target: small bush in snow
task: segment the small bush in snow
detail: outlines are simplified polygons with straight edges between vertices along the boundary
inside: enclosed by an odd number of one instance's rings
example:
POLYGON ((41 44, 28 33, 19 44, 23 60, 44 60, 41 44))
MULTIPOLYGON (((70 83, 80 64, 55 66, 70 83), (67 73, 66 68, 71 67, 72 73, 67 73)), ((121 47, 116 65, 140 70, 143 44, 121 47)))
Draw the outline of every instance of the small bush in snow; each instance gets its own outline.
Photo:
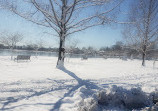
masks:
POLYGON ((128 109, 138 109, 143 108, 152 104, 152 99, 147 96, 146 93, 141 90, 141 88, 133 88, 130 90, 125 89, 121 87, 113 86, 109 89, 110 90, 104 91, 99 92, 98 97, 98 104, 102 106, 115 107, 123 108, 128 109))
POLYGON ((83 99, 79 104, 79 106, 78 111, 98 111, 97 102, 96 100, 92 98, 87 98, 89 99, 83 99))

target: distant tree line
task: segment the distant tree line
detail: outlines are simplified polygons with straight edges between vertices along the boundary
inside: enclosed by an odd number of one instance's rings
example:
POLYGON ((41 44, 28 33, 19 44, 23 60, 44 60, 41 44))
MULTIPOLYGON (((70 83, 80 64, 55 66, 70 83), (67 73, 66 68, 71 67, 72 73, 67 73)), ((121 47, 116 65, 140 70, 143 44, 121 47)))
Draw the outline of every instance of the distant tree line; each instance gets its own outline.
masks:
MULTIPOLYGON (((111 57, 115 57, 113 58, 126 56, 128 58, 137 59, 141 59, 141 52, 140 54, 139 50, 133 49, 129 46, 125 45, 123 42, 119 41, 117 42, 113 45, 108 47, 102 47, 98 49, 95 48, 90 46, 88 47, 83 47, 81 48, 73 46, 75 47, 68 47, 65 51, 65 53, 69 54, 71 58, 71 55, 76 54, 81 54, 90 56, 94 56, 93 57, 97 55, 97 56, 101 56, 106 57, 104 56, 111 57)), ((35 49, 36 44, 32 45, 31 43, 31 45, 15 46, 14 49, 19 50, 37 51, 41 51, 54 52, 58 52, 59 49, 55 47, 51 48, 53 47, 47 47, 49 48, 42 46, 36 50, 36 47, 35 49)), ((158 57, 158 45, 157 47, 156 45, 152 47, 152 50, 148 51, 147 53, 148 57, 147 55, 146 59, 153 59, 158 57)), ((5 44, 0 44, 0 49, 10 49, 9 46, 3 45, 5 44)))
MULTIPOLYGON (((133 48, 129 45, 122 43, 124 42, 119 41, 117 42, 113 45, 109 47, 101 47, 99 50, 101 55, 106 56, 114 56, 112 57, 121 56, 126 56, 127 58, 140 59, 142 58, 142 53, 137 49, 133 48)), ((158 45, 152 45, 154 46, 150 47, 150 51, 148 51, 146 55, 147 55, 146 58, 147 59, 157 59, 158 57, 158 45)))
MULTIPOLYGON (((31 51, 35 50, 33 46, 31 45, 25 45, 21 46, 15 46, 15 48, 13 49, 20 50, 27 50, 31 51)), ((58 48, 54 48, 48 47, 50 48, 42 47, 37 50, 39 51, 48 51, 57 52, 58 50, 58 48)), ((9 49, 9 46, 5 46, 4 44, 0 44, 0 49, 9 49)))

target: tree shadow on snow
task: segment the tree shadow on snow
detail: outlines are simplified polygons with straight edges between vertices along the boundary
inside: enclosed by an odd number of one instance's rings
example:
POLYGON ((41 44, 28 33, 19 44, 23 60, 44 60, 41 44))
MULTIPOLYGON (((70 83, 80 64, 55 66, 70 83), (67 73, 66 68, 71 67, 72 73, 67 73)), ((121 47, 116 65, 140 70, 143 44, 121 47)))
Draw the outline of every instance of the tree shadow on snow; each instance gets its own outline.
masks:
POLYGON ((61 105, 62 105, 62 100, 66 97, 71 97, 72 95, 71 94, 75 91, 82 86, 87 86, 85 87, 89 90, 94 89, 99 89, 99 87, 93 83, 88 80, 84 80, 80 78, 74 73, 70 71, 64 67, 60 68, 59 69, 67 74, 73 78, 79 83, 70 90, 66 93, 65 92, 64 96, 55 103, 54 106, 50 111, 58 111, 59 110, 61 105))
MULTIPOLYGON (((14 110, 15 108, 30 105, 28 104, 23 104, 10 106, 10 104, 16 103, 22 100, 26 100, 36 96, 40 96, 45 94, 50 93, 54 91, 60 91, 65 89, 69 89, 67 93, 65 93, 56 103, 52 103, 46 104, 45 105, 55 106, 49 111, 53 111, 57 110, 58 111, 60 109, 60 105, 61 107, 63 101, 62 101, 65 97, 69 97, 73 96, 74 93, 72 93, 81 87, 81 86, 85 86, 87 89, 87 90, 91 91, 91 89, 98 89, 100 88, 93 83, 88 80, 84 80, 80 78, 74 73, 65 68, 61 68, 60 70, 64 72, 73 78, 78 82, 78 84, 74 86, 74 84, 70 85, 64 84, 66 82, 71 82, 71 80, 56 80, 48 79, 41 82, 42 81, 34 81, 28 82, 30 85, 35 84, 35 86, 41 84, 50 84, 50 86, 44 89, 42 88, 40 88, 40 92, 38 88, 39 87, 33 87, 29 88, 25 87, 21 88, 21 84, 22 85, 26 83, 22 81, 20 81, 9 83, 4 83, 0 84, 2 87, 3 85, 4 90, 1 90, 0 93, 8 93, 19 94, 21 92, 29 92, 29 94, 27 95, 19 95, 7 97, 0 98, 0 104, 1 106, 0 111, 9 110, 14 110), (15 85, 18 87, 13 89, 7 88, 11 86, 13 86, 15 85), (54 85, 57 84, 56 86, 54 85), (20 89, 17 88, 19 87, 20 89)), ((34 105, 39 105, 38 103, 36 104, 31 104, 34 105)), ((91 95, 91 93, 90 93, 86 95, 91 95)), ((44 103, 40 103, 42 104, 44 105, 44 103)), ((72 81, 74 81, 73 79, 72 81)))
MULTIPOLYGON (((19 91, 19 89, 13 89, 15 90, 10 89, 2 91, 0 92, 3 93, 17 93, 21 91, 28 92, 32 93, 28 95, 24 95, 14 96, 0 98, 0 103, 2 107, 1 106, 0 111, 9 110, 13 110, 13 109, 18 107, 28 105, 26 104, 17 105, 9 107, 8 107, 10 104, 15 103, 19 101, 24 100, 24 99, 27 100, 31 98, 36 96, 40 96, 54 91, 63 90, 67 88, 70 88, 74 86, 70 85, 63 85, 63 82, 65 81, 60 81, 54 80, 54 83, 55 81, 58 85, 59 84, 61 85, 55 88, 52 86, 54 85, 53 80, 52 82, 51 80, 52 84, 51 88, 45 89, 43 91, 43 89, 40 91, 36 91, 36 89, 30 89, 24 88, 19 91)), ((15 83, 3 84, 3 86, 5 86, 19 84, 19 82, 17 83, 13 82, 15 83)), ((41 82, 37 81, 35 83, 39 84, 41 82)), ((30 84, 34 84, 32 83, 34 82, 30 83, 30 84)), ((49 104, 49 105, 53 105, 51 104, 53 103, 49 104)), ((43 83, 45 83, 44 81, 43 83)))

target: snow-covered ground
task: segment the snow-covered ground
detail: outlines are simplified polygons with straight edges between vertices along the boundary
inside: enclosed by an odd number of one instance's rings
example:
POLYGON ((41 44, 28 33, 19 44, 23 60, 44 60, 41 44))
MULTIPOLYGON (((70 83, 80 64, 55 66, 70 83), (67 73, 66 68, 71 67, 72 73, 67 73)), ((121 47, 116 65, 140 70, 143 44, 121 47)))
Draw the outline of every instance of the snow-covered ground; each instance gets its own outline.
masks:
POLYGON ((83 106, 84 101, 91 97, 95 98, 95 94, 102 90, 107 89, 113 85, 120 86, 127 89, 136 88, 140 87, 144 92, 149 93, 158 89, 158 61, 153 69, 153 61, 146 61, 146 67, 141 67, 141 60, 129 60, 125 61, 120 59, 109 59, 95 58, 86 60, 82 60, 78 58, 65 59, 65 68, 60 70, 56 68, 57 57, 37 57, 39 58, 32 57, 31 61, 25 62, 15 62, 10 60, 10 57, 6 56, 1 56, 0 59, 0 110, 13 111, 77 111, 81 110, 81 103, 83 106))

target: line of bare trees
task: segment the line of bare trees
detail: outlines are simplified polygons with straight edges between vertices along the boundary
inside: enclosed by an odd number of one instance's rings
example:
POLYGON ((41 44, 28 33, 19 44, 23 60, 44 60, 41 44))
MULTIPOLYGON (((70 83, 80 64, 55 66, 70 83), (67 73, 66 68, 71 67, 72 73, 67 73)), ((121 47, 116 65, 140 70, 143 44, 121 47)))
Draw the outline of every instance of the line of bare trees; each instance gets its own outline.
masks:
MULTIPOLYGON (((9 48, 11 52, 11 60, 13 60, 13 51, 17 46, 20 42, 22 46, 23 45, 25 44, 22 44, 22 42, 24 38, 24 36, 18 32, 13 33, 4 31, 4 33, 3 31, 0 35, 0 44, 1 44, 5 47, 9 48)), ((34 50, 36 51, 36 58, 37 56, 37 52, 39 49, 44 47, 44 41, 43 39, 39 39, 33 42, 29 41, 31 42, 26 43, 27 45, 28 46, 34 50)))
POLYGON ((2 6, 8 9, 21 17, 38 25, 42 25, 43 26, 48 27, 56 32, 57 36, 58 36, 60 41, 59 46, 59 52, 57 66, 59 67, 63 67, 64 66, 65 48, 65 38, 70 35, 77 32, 84 30, 88 28, 104 24, 109 23, 111 15, 114 15, 114 10, 120 5, 123 0, 42 0, 18 0, 20 1, 12 0, 1 0, 3 1, 2 6))
POLYGON ((138 1, 133 1, 132 5, 131 3, 131 8, 129 11, 129 13, 128 20, 132 22, 134 21, 134 23, 133 24, 129 24, 125 26, 125 28, 123 32, 123 34, 127 42, 130 47, 137 50, 142 53, 142 66, 145 66, 145 61, 147 53, 148 52, 154 49, 153 48, 153 47, 158 44, 158 0, 136 0, 138 1))
POLYGON ((65 49, 65 41, 68 36, 77 32, 96 26, 108 24, 112 22, 117 23, 126 24, 124 29, 123 34, 130 48, 136 49, 142 53, 142 65, 145 66, 145 58, 148 51, 151 50, 153 45, 157 44, 158 40, 158 0, 143 0, 131 1, 132 3, 130 4, 131 8, 128 14, 128 23, 122 22, 118 22, 116 16, 119 11, 121 3, 125 0, 17 0, 0 0, 1 6, 2 8, 7 9, 25 19, 38 25, 42 26, 47 27, 56 32, 55 36, 59 37, 59 52, 58 56, 57 67, 64 67, 65 49))
MULTIPOLYGON (((8 46, 11 51, 12 53, 17 44, 21 42, 23 39, 23 38, 22 34, 18 33, 14 33, 4 32, 2 34, 1 32, 0 39, 0 43, 5 45, 8 46)), ((11 55, 11 61, 13 59, 13 55, 11 55)))

